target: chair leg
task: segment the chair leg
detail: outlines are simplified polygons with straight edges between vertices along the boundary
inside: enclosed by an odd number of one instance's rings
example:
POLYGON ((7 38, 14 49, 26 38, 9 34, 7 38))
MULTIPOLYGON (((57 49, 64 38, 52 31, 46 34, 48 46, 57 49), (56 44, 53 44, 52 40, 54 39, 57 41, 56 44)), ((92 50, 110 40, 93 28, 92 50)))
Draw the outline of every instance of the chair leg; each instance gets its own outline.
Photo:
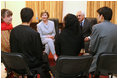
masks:
POLYGON ((89 73, 89 78, 95 78, 96 76, 94 72, 90 72, 92 73, 89 73))
POLYGON ((49 72, 51 76, 51 78, 55 78, 54 77, 51 71, 49 71, 49 72))
POLYGON ((20 78, 23 78, 22 75, 17 76, 20 78))
POLYGON ((19 75, 18 78, 27 78, 27 75, 19 75))
POLYGON ((111 78, 113 78, 113 74, 111 74, 111 78))
POLYGON ((28 78, 27 75, 24 75, 24 78, 28 78))
POLYGON ((10 72, 7 71, 7 77, 5 78, 14 78, 13 72, 12 71, 10 72))

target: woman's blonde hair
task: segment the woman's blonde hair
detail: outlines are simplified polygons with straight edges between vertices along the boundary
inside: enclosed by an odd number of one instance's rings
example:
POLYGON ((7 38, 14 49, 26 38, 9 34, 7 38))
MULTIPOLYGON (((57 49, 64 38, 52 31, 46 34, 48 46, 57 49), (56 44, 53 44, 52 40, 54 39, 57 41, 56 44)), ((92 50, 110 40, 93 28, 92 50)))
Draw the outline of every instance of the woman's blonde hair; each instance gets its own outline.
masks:
POLYGON ((45 10, 43 11, 42 11, 40 16, 42 17, 43 14, 46 13, 49 19, 49 13, 45 10))

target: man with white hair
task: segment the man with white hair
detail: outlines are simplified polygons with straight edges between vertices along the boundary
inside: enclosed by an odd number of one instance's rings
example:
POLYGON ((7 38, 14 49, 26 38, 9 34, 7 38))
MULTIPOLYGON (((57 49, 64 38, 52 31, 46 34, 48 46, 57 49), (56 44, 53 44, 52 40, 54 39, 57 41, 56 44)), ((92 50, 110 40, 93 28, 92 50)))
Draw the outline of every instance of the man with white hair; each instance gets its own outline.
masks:
MULTIPOLYGON (((82 29, 83 37, 84 39, 88 37, 88 39, 91 33, 92 26, 90 21, 86 18, 85 17, 85 13, 82 11, 78 11, 77 14, 78 21, 80 22, 80 26, 82 29)), ((89 51, 88 52, 89 45, 89 41, 85 41, 84 46, 85 52, 88 53, 89 51)))

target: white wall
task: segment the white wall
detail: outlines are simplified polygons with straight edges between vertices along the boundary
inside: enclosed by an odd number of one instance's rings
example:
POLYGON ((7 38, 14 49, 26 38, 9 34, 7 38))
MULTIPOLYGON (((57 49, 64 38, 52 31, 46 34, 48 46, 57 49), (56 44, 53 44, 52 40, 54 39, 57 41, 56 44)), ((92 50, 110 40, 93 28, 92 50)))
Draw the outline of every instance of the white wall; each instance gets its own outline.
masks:
POLYGON ((1 1, 1 9, 5 8, 5 1, 1 1))
POLYGON ((63 18, 66 14, 71 13, 76 15, 76 13, 80 10, 84 11, 86 16, 87 3, 87 1, 64 1, 63 4, 63 18))
POLYGON ((13 17, 12 15, 13 20, 12 21, 13 27, 14 27, 22 23, 21 21, 20 14, 21 9, 25 7, 25 1, 6 1, 6 8, 11 10, 13 13, 13 17))

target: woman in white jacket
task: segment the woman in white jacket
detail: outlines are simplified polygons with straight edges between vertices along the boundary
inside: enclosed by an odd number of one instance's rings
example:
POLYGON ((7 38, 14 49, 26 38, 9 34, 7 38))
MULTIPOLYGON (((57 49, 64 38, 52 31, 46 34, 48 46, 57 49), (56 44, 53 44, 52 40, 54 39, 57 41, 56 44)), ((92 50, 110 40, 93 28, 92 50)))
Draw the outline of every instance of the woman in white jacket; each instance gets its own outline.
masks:
POLYGON ((45 46, 45 50, 44 53, 45 51, 48 55, 49 54, 50 50, 53 55, 56 62, 57 58, 55 51, 54 40, 54 38, 56 33, 55 30, 54 22, 49 20, 48 21, 49 15, 49 13, 45 11, 41 13, 42 21, 41 22, 37 24, 37 30, 40 34, 42 42, 45 46))

